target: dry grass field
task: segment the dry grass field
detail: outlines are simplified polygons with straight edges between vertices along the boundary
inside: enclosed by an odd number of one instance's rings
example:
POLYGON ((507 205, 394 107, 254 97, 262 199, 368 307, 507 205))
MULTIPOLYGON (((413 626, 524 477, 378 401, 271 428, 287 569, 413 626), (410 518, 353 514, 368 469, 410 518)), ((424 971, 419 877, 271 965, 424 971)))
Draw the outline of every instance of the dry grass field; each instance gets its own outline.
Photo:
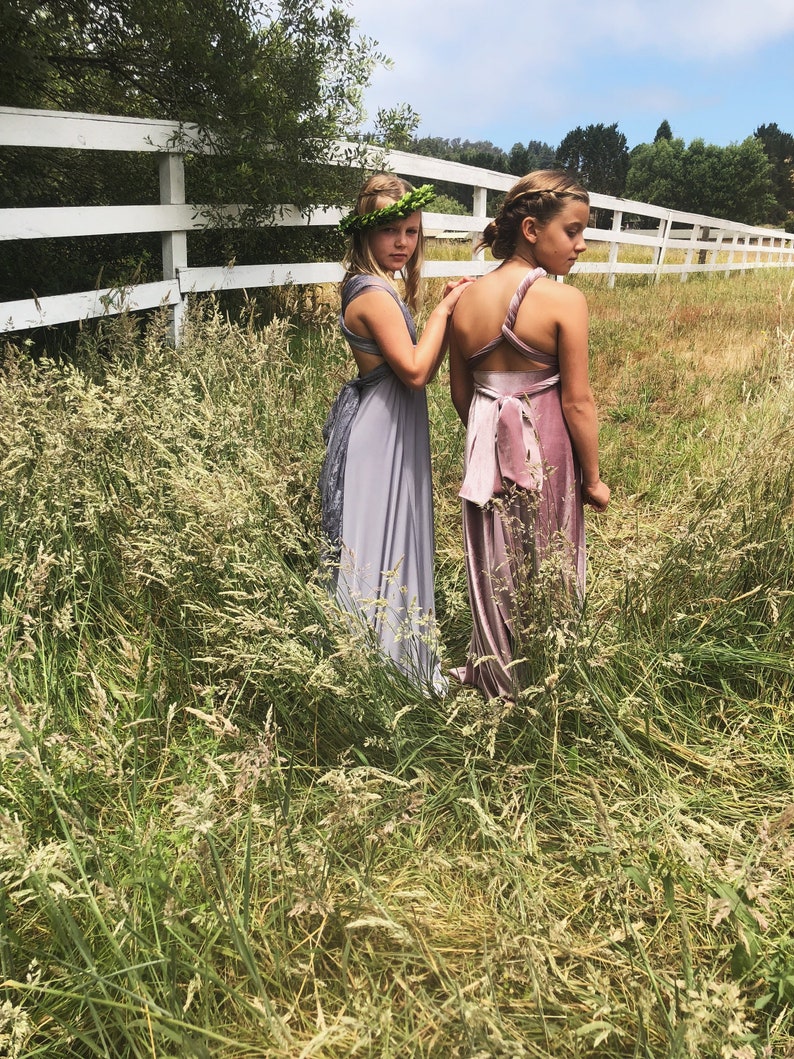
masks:
MULTIPOLYGON (((315 298, 314 323, 227 317, 212 300, 194 308, 183 347, 167 347, 164 319, 119 319, 82 332, 66 360, 35 359, 25 344, 4 348, 0 399, 0 1054, 16 1057, 190 1057, 517 1059, 789 1059, 794 1055, 794 725, 794 292, 791 269, 649 284, 575 276, 591 306, 592 375, 602 424, 602 474, 614 490, 609 512, 588 518, 588 600, 580 625, 538 627, 527 688, 509 711, 461 688, 442 699, 423 699, 354 639, 327 600, 316 572, 321 422, 351 363, 333 324, 334 292, 315 298)), ((437 594, 446 665, 461 662, 469 629, 457 498, 463 439, 441 375, 430 389, 437 531, 437 594)))

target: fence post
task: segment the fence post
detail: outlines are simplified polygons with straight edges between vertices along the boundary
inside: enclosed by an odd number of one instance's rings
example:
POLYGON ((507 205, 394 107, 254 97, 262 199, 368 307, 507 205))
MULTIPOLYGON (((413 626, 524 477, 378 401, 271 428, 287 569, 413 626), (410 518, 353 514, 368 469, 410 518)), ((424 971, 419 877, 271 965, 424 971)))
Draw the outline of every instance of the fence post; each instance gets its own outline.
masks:
MULTIPOLYGON (((706 264, 707 262, 708 249, 701 247, 698 254, 698 264, 706 264)), ((699 240, 710 240, 710 228, 707 226, 700 227, 699 240)))
MULTIPOLYGON (((617 240, 613 239, 610 244, 609 258, 608 287, 610 289, 614 288, 616 276, 616 272, 613 267, 618 262, 619 244, 617 240)), ((613 234, 619 234, 621 230, 623 213, 619 210, 614 210, 611 230, 613 234)))
MULTIPOLYGON (((185 185, 184 154, 168 153, 159 155, 160 200, 161 204, 185 204, 185 185)), ((187 233, 183 231, 161 232, 162 248, 163 278, 167 280, 178 280, 179 268, 187 268, 187 233)), ((183 295, 179 302, 173 306, 170 331, 170 336, 175 346, 179 344, 183 323, 185 308, 185 299, 183 295)))
MULTIPOLYGON (((480 217, 484 219, 487 217, 487 190, 485 187, 473 186, 473 208, 472 212, 474 217, 480 217)), ((482 234, 482 229, 478 232, 473 232, 471 237, 472 255, 472 260, 484 260, 484 247, 475 252, 475 248, 482 234)))
POLYGON ((729 257, 729 263, 735 271, 734 263, 737 259, 740 248, 741 235, 734 231, 731 242, 731 249, 729 257))
POLYGON ((654 283, 658 283, 660 279, 662 266, 663 266, 672 226, 672 216, 669 211, 667 216, 661 219, 659 224, 658 233, 659 243, 655 249, 653 254, 652 263, 655 269, 654 276, 654 283))
POLYGON ((721 252, 724 239, 724 232, 720 229, 717 233, 716 244, 711 256, 711 263, 715 270, 719 271, 718 265, 719 263, 719 256, 721 252))
POLYGON ((692 262, 694 251, 694 245, 698 239, 700 229, 698 225, 694 224, 691 230, 690 237, 688 241, 683 270, 680 277, 680 282, 685 283, 688 279, 688 269, 692 262))

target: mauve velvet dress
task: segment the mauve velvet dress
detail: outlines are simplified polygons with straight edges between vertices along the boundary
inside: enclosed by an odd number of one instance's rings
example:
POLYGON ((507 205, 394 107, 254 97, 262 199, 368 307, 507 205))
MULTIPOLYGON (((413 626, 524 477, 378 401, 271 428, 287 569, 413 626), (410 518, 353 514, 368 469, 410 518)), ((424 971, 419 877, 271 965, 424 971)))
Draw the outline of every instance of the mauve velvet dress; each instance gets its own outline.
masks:
MULTIPOLYGON (((441 675, 437 652, 433 567, 434 559, 434 526, 428 414, 425 390, 407 388, 385 361, 370 373, 346 383, 333 405, 323 431, 327 448, 320 479, 324 537, 331 547, 329 562, 333 590, 339 603, 354 616, 365 619, 358 625, 373 636, 383 653, 420 688, 444 692, 447 682, 441 675)), ((340 327, 352 348, 382 357, 376 342, 354 335, 344 324, 344 312, 353 299, 372 287, 385 290, 399 303, 412 341, 416 342, 415 326, 408 309, 388 282, 376 276, 362 275, 351 278, 343 288, 340 327)))
POLYGON ((514 698, 521 690, 520 656, 532 650, 532 638, 547 621, 547 613, 578 607, 584 592, 586 554, 580 469, 563 413, 557 357, 528 347, 513 332, 517 312, 529 287, 547 274, 539 268, 527 273, 512 299, 501 333, 468 361, 471 369, 504 340, 525 357, 549 367, 535 371, 473 371, 475 387, 468 418, 463 485, 461 492, 465 556, 473 629, 466 666, 454 672, 457 679, 480 688, 488 698, 514 698))

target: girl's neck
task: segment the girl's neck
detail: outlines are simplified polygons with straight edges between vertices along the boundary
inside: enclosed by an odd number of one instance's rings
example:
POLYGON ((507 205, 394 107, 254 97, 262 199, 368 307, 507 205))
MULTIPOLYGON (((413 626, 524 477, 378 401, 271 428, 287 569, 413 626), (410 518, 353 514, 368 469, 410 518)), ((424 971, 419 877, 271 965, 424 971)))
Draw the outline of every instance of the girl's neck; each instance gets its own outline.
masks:
POLYGON ((519 264, 525 265, 532 269, 537 268, 538 264, 530 250, 522 247, 517 247, 511 256, 508 260, 519 264))

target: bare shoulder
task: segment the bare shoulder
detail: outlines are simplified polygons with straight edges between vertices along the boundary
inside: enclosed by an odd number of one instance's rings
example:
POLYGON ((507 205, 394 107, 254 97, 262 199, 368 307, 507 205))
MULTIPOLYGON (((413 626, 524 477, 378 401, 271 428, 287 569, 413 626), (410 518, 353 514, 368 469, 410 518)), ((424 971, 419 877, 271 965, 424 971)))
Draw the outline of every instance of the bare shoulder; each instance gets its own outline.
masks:
POLYGON ((499 269, 487 273, 468 285, 463 291, 455 308, 455 316, 477 316, 485 310, 498 310, 501 303, 508 304, 513 291, 509 281, 505 281, 499 269))
POLYGON ((538 308, 542 308, 553 316, 559 319, 569 318, 573 316, 586 318, 588 314, 588 308, 586 299, 582 291, 570 284, 558 282, 549 278, 535 283, 528 293, 530 297, 526 300, 538 308))
POLYGON ((555 300, 560 303, 572 305, 581 305, 586 304, 586 299, 581 290, 569 283, 560 282, 550 277, 546 277, 533 285, 531 289, 532 293, 550 300, 555 300))
POLYGON ((367 287, 359 293, 349 302, 345 314, 345 318, 365 318, 373 313, 380 315, 384 313, 401 317, 401 311, 399 305, 394 296, 385 286, 373 285, 367 287))
POLYGON ((454 317, 459 322, 477 315, 483 304, 487 304, 487 290, 485 289, 488 285, 484 282, 487 277, 482 277, 467 285, 462 291, 454 308, 454 317))
POLYGON ((350 303, 352 306, 357 302, 362 302, 367 301, 371 302, 386 299, 393 302, 395 300, 392 292, 384 285, 375 284, 366 287, 354 296, 350 303))

